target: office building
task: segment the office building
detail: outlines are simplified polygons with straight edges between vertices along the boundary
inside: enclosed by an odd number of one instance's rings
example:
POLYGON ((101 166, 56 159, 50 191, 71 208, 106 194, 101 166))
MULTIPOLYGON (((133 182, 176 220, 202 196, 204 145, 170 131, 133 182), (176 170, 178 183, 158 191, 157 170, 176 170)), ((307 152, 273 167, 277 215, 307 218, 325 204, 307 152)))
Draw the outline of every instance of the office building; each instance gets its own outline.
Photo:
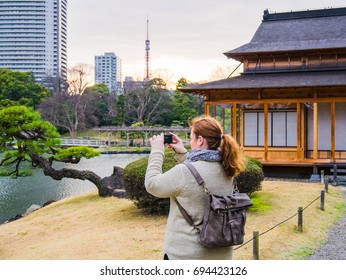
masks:
POLYGON ((99 84, 101 83, 105 84, 109 88, 110 92, 118 94, 122 92, 121 77, 121 61, 119 57, 114 54, 116 53, 111 52, 107 52, 103 55, 95 56, 95 84, 99 84))
POLYGON ((67 0, 26 0, 22 1, 14 0, 0 0, 0 68, 6 68, 16 71, 30 71, 34 73, 36 81, 41 82, 46 76, 61 77, 66 78, 67 72, 67 0))

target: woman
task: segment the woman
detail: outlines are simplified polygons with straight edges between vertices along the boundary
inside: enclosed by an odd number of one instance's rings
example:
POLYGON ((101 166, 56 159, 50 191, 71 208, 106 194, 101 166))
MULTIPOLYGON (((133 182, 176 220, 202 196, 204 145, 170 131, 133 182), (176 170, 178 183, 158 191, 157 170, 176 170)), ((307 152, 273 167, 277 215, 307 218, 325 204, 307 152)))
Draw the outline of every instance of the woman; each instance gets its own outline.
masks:
MULTIPOLYGON (((150 137, 151 150, 145 180, 146 190, 154 196, 163 198, 170 197, 170 209, 167 223, 164 248, 164 259, 232 259, 232 247, 227 247, 212 249, 207 249, 198 243, 196 231, 186 221, 182 215, 175 201, 175 197, 198 225, 202 223, 204 210, 208 203, 208 197, 203 189, 197 182, 187 167, 183 164, 179 164, 162 174, 162 167, 164 155, 164 138, 163 134, 150 137)), ((218 195, 230 195, 233 191, 233 176, 237 175, 243 168, 243 162, 238 145, 231 135, 223 134, 220 124, 213 118, 206 116, 193 119, 190 124, 191 132, 191 152, 188 153, 179 137, 172 133, 173 142, 167 146, 173 148, 177 154, 176 159, 180 162, 187 160, 191 162, 204 180, 206 188, 212 193, 218 195)))

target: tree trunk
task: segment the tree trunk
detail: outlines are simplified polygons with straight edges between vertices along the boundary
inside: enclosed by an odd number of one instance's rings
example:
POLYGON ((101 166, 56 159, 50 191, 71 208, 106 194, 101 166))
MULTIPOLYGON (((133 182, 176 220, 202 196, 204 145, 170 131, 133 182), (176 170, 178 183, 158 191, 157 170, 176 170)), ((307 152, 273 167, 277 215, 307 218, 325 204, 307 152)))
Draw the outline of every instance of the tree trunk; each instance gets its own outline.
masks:
MULTIPOLYGON (((111 176, 102 178, 93 172, 91 171, 85 171, 77 170, 73 169, 63 168, 59 170, 54 169, 49 161, 43 157, 36 154, 31 154, 31 157, 35 163, 43 169, 44 175, 49 176, 55 180, 60 180, 64 178, 70 178, 74 179, 87 180, 93 183, 97 187, 99 196, 103 197, 110 196, 114 195, 116 189, 123 189, 123 169, 118 167, 114 167, 114 171, 111 176)), ((121 194, 120 197, 125 197, 125 194, 121 194)))
POLYGON ((70 135, 71 139, 77 139, 77 132, 74 128, 72 131, 71 129, 70 135))

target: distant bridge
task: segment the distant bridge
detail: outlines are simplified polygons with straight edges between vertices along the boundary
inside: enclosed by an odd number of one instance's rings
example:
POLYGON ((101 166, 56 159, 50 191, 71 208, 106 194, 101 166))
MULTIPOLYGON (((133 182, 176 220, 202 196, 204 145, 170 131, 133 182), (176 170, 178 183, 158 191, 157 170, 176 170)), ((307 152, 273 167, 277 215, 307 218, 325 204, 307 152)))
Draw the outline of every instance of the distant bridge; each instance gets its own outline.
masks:
POLYGON ((106 141, 95 140, 77 139, 61 139, 61 146, 80 146, 97 147, 104 146, 106 145, 106 141))
MULTIPOLYGON (((112 143, 111 138, 114 133, 115 136, 117 132, 122 132, 126 134, 126 140, 122 144, 125 146, 131 146, 131 143, 136 139, 132 139, 132 137, 140 138, 140 146, 149 147, 149 139, 152 135, 156 134, 172 132, 172 133, 185 132, 185 139, 188 139, 188 133, 190 132, 190 128, 188 127, 175 126, 171 127, 149 126, 151 127, 145 126, 132 127, 114 126, 110 126, 108 127, 100 127, 92 129, 99 132, 99 138, 102 133, 106 133, 109 141, 104 141, 109 148, 112 143), (137 135, 131 137, 131 134, 137 135)), ((138 145, 137 143, 134 145, 138 145)), ((120 142, 117 143, 120 144, 120 142)))
POLYGON ((77 139, 61 139, 61 146, 81 146, 96 147, 107 146, 109 149, 112 145, 123 146, 127 147, 135 145, 145 147, 151 146, 149 144, 149 138, 154 134, 158 134, 164 132, 174 132, 172 133, 185 132, 185 139, 188 139, 188 134, 191 128, 185 127, 148 127, 144 126, 138 127, 123 127, 111 126, 109 127, 101 127, 92 129, 99 132, 99 139, 101 139, 101 134, 106 132, 108 140, 99 140, 77 139), (118 132, 122 132, 126 134, 126 139, 123 141, 118 141, 116 138, 116 133, 118 132), (131 133, 137 133, 136 138, 141 140, 139 145, 138 142, 134 143, 135 139, 132 140, 131 133), (115 136, 115 139, 112 140, 112 136, 115 136))

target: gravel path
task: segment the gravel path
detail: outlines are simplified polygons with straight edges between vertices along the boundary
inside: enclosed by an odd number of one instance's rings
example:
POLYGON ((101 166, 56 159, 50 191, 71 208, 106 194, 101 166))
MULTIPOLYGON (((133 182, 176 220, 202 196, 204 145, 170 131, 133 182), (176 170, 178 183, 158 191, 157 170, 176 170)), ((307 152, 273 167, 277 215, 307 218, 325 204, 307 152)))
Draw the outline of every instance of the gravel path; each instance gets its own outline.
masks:
MULTIPOLYGON (((338 223, 338 224, 331 229, 328 234, 328 239, 326 243, 320 246, 320 248, 312 255, 307 259, 312 260, 346 260, 346 214, 338 223)), ((344 186, 342 189, 342 193, 346 198, 346 189, 344 186)))
POLYGON ((312 255, 307 259, 312 260, 346 260, 346 217, 345 215, 341 221, 334 227, 330 230, 328 240, 325 244, 321 245, 319 249, 312 255))
MULTIPOLYGON (((307 260, 346 260, 346 214, 336 225, 329 230, 328 235, 328 240, 318 248, 318 250, 313 253, 307 260)), ((279 178, 274 178, 266 177, 265 180, 268 181, 283 180, 288 181, 292 181, 313 182, 308 179, 279 178)), ((346 198, 346 187, 342 187, 341 191, 342 195, 346 198)))

